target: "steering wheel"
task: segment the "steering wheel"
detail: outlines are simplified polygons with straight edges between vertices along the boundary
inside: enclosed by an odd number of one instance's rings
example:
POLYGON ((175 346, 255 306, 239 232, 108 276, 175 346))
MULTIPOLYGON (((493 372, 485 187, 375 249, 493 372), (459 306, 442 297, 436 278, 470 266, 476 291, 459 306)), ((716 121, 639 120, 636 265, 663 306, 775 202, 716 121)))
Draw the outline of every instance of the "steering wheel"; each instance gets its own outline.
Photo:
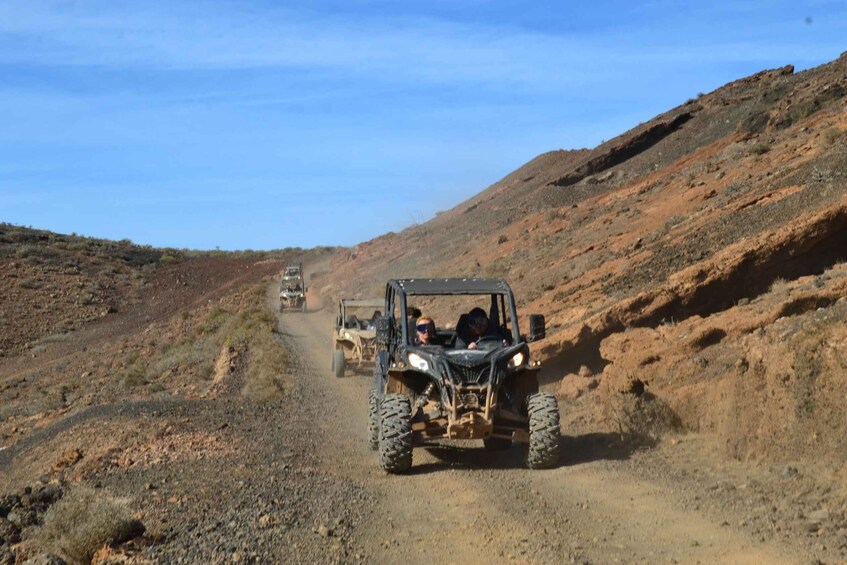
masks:
POLYGON ((477 346, 476 349, 486 351, 490 351, 502 346, 502 340, 500 337, 487 335, 481 337, 475 342, 477 346))

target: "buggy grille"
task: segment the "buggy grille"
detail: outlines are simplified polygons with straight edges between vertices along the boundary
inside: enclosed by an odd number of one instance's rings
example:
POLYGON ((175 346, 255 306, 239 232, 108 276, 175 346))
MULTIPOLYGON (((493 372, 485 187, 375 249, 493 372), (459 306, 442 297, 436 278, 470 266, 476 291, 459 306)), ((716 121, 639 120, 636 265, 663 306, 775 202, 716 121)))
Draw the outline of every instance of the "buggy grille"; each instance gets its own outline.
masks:
POLYGON ((463 384, 482 384, 487 382, 490 371, 490 365, 488 364, 475 366, 476 367, 467 367, 451 364, 450 368, 453 375, 459 379, 463 384))

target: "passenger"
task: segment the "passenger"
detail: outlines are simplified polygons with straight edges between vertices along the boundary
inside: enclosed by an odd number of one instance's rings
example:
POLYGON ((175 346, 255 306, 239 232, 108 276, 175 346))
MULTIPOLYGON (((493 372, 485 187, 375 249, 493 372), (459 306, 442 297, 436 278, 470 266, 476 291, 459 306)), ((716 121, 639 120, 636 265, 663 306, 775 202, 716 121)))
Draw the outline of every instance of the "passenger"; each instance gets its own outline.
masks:
POLYGON ((414 341, 415 345, 432 345, 436 334, 434 321, 428 315, 418 318, 415 326, 416 332, 416 337, 414 341))
POLYGON ((368 322, 366 330, 375 330, 376 328, 376 322, 379 317, 381 317, 381 311, 377 310, 375 310, 371 318, 368 322))
POLYGON ((457 328, 456 349, 476 349, 478 340, 489 337, 495 337, 501 339, 505 346, 506 342, 498 328, 490 328, 488 317, 482 308, 477 307, 471 310, 467 315, 467 328, 457 328))
MULTIPOLYGON (((419 317, 421 316, 421 310, 415 307, 408 306, 406 312, 408 327, 411 328, 415 326, 419 317)), ((399 326, 399 320, 398 323, 399 326)))

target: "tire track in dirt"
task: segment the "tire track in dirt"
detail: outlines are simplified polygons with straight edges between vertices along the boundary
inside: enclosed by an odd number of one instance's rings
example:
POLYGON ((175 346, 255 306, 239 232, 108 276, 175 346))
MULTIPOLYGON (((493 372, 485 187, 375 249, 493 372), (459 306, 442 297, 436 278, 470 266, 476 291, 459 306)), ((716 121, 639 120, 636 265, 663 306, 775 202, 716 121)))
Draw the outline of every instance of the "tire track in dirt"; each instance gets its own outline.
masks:
MULTIPOLYGON (((660 484, 638 477, 638 466, 627 460, 597 460, 572 464, 543 472, 524 469, 522 453, 518 447, 499 454, 448 442, 415 450, 412 471, 404 476, 389 476, 379 468, 377 453, 368 450, 366 432, 366 400, 371 381, 370 373, 349 374, 338 380, 330 372, 331 307, 304 315, 289 313, 280 316, 280 330, 286 336, 297 364, 296 384, 311 391, 306 397, 315 399, 315 421, 323 438, 315 455, 322 470, 347 477, 374 494, 373 520, 357 529, 357 542, 375 562, 425 562, 455 560, 470 563, 513 560, 517 562, 640 563, 672 562, 689 563, 799 563, 805 561, 789 548, 759 542, 688 507, 674 493, 673 485, 660 484)), ((318 297, 310 297, 310 305, 319 305, 318 297)))

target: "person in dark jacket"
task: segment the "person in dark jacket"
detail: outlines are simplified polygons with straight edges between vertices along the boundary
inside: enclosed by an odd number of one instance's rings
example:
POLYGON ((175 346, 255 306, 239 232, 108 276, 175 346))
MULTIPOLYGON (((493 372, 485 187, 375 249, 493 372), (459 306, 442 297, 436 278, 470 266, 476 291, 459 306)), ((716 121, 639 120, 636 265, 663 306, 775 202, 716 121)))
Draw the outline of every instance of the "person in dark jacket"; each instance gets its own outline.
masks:
POLYGON ((466 324, 461 324, 457 324, 457 335, 455 349, 476 349, 478 341, 483 338, 490 337, 495 337, 505 341, 498 328, 494 327, 490 327, 489 319, 485 311, 478 307, 471 310, 467 315, 466 324), (466 327, 459 327, 459 325, 463 325, 466 327))

